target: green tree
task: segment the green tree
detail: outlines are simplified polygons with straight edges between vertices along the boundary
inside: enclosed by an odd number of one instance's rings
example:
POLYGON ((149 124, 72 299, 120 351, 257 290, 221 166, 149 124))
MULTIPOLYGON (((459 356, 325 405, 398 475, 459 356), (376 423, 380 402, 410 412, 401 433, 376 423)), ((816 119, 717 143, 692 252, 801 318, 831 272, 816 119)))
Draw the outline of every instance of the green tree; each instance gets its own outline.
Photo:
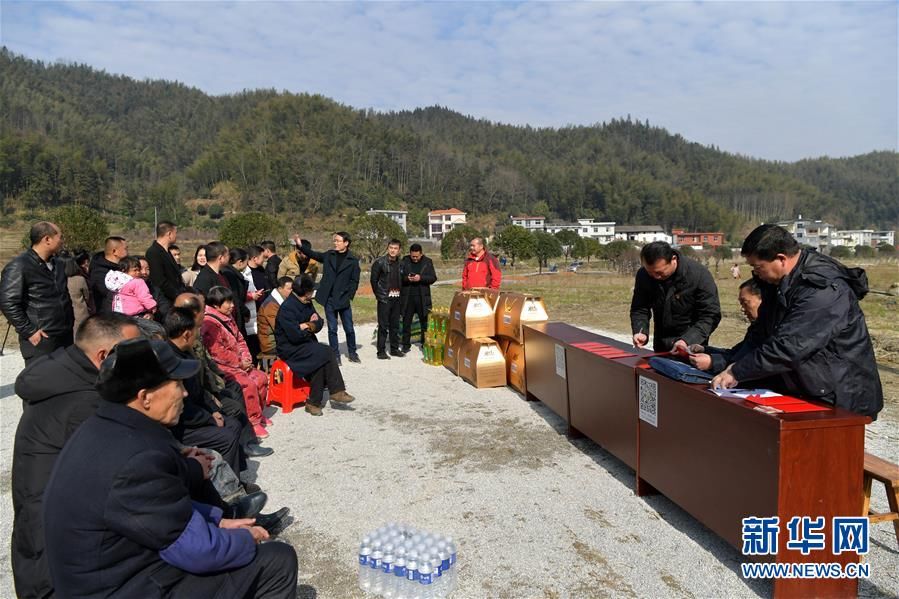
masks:
POLYGON ((830 248, 830 256, 834 258, 841 259, 848 258, 852 256, 852 252, 850 248, 846 246, 835 246, 830 248))
POLYGON ((727 246, 722 245, 720 246, 716 246, 712 251, 712 255, 714 259, 716 272, 718 272, 720 264, 723 261, 727 262, 733 259, 733 252, 731 248, 727 246))
POLYGON ((873 247, 866 245, 855 245, 855 256, 859 258, 871 258, 875 257, 875 251, 873 247))
POLYGON ((537 231, 532 234, 534 238, 534 254, 538 260, 539 273, 542 273, 542 269, 546 267, 548 259, 556 258, 562 255, 563 251, 562 246, 558 238, 551 234, 539 231, 537 231))
POLYGON ((555 233, 555 236, 559 241, 563 249, 564 254, 566 258, 569 258, 574 247, 581 238, 576 231, 566 229, 555 233))
POLYGON ((513 225, 502 230, 495 238, 494 244, 510 257, 510 266, 514 267, 516 259, 528 259, 533 255, 534 249, 534 238, 524 227, 513 225))
POLYGON ((470 240, 475 237, 482 236, 481 232, 474 228, 468 225, 457 225, 448 233, 444 237, 441 241, 441 255, 443 259, 464 258, 468 252, 470 240))
POLYGON ((287 230, 285 224, 278 219, 267 214, 256 212, 251 212, 234 216, 224 220, 221 225, 219 231, 220 239, 228 246, 232 248, 245 248, 265 240, 276 240, 276 243, 287 238, 287 230))
POLYGON ((623 240, 615 240, 607 244, 601 246, 601 250, 600 257, 609 260, 615 260, 634 248, 634 242, 623 240))
POLYGON ((598 240, 593 238, 584 238, 581 246, 577 247, 578 255, 579 258, 586 258, 589 263, 591 257, 597 257, 601 255, 602 250, 602 246, 598 240))
POLYGON ((372 261, 385 252, 388 242, 392 239, 399 239, 405 249, 407 238, 400 225, 390 218, 383 214, 364 214, 355 218, 351 223, 350 231, 353 241, 353 247, 358 255, 372 261))
POLYGON ((219 204, 213 204, 209 206, 208 211, 209 217, 213 219, 219 219, 223 217, 225 211, 223 206, 219 204))
POLYGON ((877 253, 879 256, 890 257, 894 257, 897 253, 896 247, 885 242, 880 242, 877 247, 877 253))
POLYGON ((72 250, 83 249, 90 251, 101 249, 104 241, 109 235, 106 219, 97 211, 82 205, 70 205, 57 208, 51 212, 50 220, 59 226, 63 234, 65 247, 72 250))

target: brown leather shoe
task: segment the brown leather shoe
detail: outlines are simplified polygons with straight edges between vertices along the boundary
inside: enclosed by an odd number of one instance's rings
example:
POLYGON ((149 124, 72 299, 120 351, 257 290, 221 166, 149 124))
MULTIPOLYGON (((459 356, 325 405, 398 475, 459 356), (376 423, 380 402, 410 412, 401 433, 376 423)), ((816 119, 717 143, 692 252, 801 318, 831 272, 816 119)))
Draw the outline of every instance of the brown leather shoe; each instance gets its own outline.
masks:
POLYGON ((321 407, 317 406, 307 403, 305 406, 305 411, 310 414, 314 416, 320 416, 324 413, 321 407))
POLYGON ((330 400, 334 402, 346 404, 353 402, 355 398, 351 395, 344 391, 336 392, 330 396, 330 400))

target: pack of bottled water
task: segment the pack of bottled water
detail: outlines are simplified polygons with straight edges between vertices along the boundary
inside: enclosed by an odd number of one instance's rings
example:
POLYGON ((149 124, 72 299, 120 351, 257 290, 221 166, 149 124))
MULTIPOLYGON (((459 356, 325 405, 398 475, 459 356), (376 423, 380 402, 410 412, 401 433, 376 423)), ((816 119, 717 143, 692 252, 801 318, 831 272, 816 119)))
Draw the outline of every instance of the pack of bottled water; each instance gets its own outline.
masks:
POLYGON ((358 575, 358 586, 364 593, 383 597, 387 599, 435 599, 447 597, 456 589, 458 567, 456 563, 457 549, 452 537, 439 535, 404 524, 389 523, 362 537, 358 555, 359 566, 358 575))

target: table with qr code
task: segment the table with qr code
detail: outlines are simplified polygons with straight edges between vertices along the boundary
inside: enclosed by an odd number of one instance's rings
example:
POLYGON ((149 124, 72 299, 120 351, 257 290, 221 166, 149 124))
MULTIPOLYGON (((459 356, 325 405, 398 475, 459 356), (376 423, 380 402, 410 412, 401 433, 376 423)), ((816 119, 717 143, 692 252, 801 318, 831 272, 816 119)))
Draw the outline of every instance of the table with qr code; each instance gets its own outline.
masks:
MULTIPOLYGON (((857 514, 861 507, 865 425, 869 418, 840 410, 774 415, 758 412, 750 401, 716 397, 706 386, 681 383, 650 370, 637 373, 639 415, 638 426, 638 494, 655 491, 664 495, 738 550, 743 547, 742 526, 743 518, 778 516, 783 526, 794 516, 823 517, 828 527, 834 518, 857 514), (659 401, 665 404, 664 419, 659 418, 659 401)), ((858 579, 847 578, 777 578, 772 586, 774 599, 798 597, 854 597, 857 593, 858 579)), ((813 552, 808 555, 786 546, 787 534, 782 534, 776 555, 757 558, 784 563, 810 563, 821 558, 813 552)), ((829 562, 845 564, 859 562, 858 554, 831 555, 830 545, 823 550, 829 562)))

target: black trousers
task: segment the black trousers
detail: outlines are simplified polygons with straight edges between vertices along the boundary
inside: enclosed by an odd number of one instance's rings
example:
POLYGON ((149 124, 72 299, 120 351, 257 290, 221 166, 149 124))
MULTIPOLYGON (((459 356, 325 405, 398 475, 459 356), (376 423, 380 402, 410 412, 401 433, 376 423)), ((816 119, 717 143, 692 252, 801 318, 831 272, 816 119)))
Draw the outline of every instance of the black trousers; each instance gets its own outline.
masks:
POLYGON ((326 387, 331 394, 345 390, 345 384, 339 367, 336 360, 336 356, 332 354, 328 362, 317 370, 313 372, 309 378, 310 388, 310 394, 308 402, 312 405, 320 407, 323 405, 323 392, 326 387))
POLYGON ((246 445, 258 441, 248 418, 242 390, 239 383, 230 379, 225 385, 225 389, 219 394, 218 398, 222 405, 222 413, 227 417, 236 421, 240 427, 240 444, 245 447, 246 445))
POLYGON ((241 425, 235 420, 226 416, 224 427, 208 426, 185 429, 180 440, 185 445, 212 449, 220 453, 225 461, 237 475, 246 468, 246 460, 240 445, 241 425))
POLYGON ((420 295, 410 295, 405 298, 405 303, 403 311, 403 325, 402 346, 405 350, 411 347, 411 328, 413 317, 417 313, 421 328, 420 336, 421 344, 424 345, 427 328, 427 315, 431 308, 430 301, 427 306, 420 295))
POLYGON ((248 348, 251 354, 254 366, 258 366, 258 355, 261 351, 261 347, 258 335, 256 333, 251 335, 247 335, 245 338, 248 348))
POLYGON ((68 333, 50 336, 41 339, 37 346, 32 345, 28 338, 19 336, 19 347, 24 360, 26 363, 34 358, 50 354, 58 348, 71 346, 74 342, 73 337, 73 333, 70 329, 68 333))
POLYGON ((251 599, 296 599, 298 565, 296 553, 293 547, 287 543, 274 541, 257 545, 255 558, 245 566, 216 574, 196 575, 186 573, 173 585, 166 589, 166 596, 179 597, 227 597, 251 599))
POLYGON ((377 335, 377 349, 378 353, 385 353, 387 337, 389 336, 391 350, 399 350, 399 322, 401 311, 401 301, 399 297, 385 300, 378 300, 377 305, 378 330, 377 335))

